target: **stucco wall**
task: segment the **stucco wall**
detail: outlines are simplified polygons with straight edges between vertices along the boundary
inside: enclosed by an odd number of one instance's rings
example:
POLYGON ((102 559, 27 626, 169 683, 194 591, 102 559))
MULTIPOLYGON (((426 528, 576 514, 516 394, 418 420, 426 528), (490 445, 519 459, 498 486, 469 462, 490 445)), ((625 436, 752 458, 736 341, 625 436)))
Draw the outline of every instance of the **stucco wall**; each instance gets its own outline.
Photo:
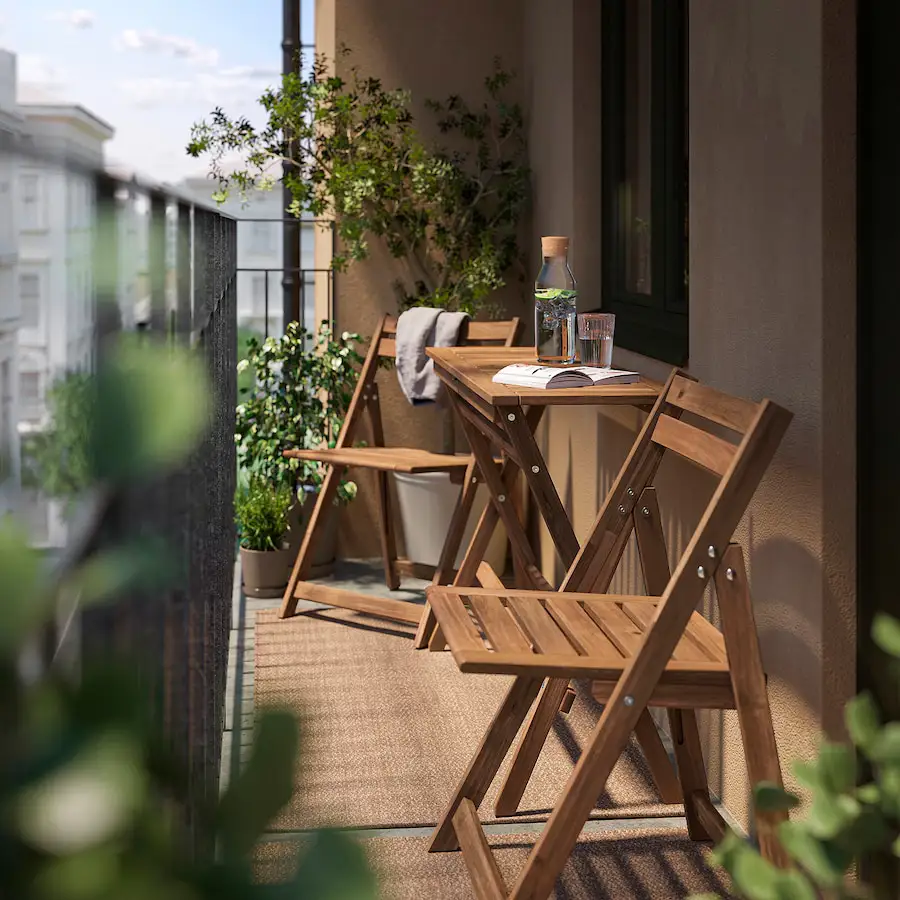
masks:
MULTIPOLYGON (((786 440, 736 536, 747 552, 782 762, 811 753, 822 731, 840 732, 841 704, 854 690, 854 441, 854 263, 854 51, 853 4, 850 0, 736 3, 691 0, 689 37, 690 221, 690 371, 710 385, 752 398, 770 397, 796 414, 786 440)), ((532 90, 532 122, 563 116, 556 105, 560 95, 576 98, 569 132, 560 118, 552 150, 535 151, 535 235, 570 226, 575 274, 582 286, 599 284, 599 103, 577 102, 587 76, 598 90, 599 25, 589 0, 561 4, 553 11, 555 52, 545 56, 549 12, 536 0, 530 4, 526 33, 532 90), (576 77, 550 63, 570 51, 576 77)), ((578 409, 551 413, 545 439, 552 471, 582 539, 639 426, 638 415, 626 412, 586 414, 578 409)), ((704 717, 705 748, 713 785, 733 814, 746 822, 748 794, 736 717, 730 713, 704 717)), ((706 476, 677 461, 660 471, 659 484, 673 558, 696 523, 712 487, 706 476)), ((612 588, 620 592, 643 587, 632 547, 612 588)), ((665 378, 667 367, 621 350, 615 363, 665 378)), ((560 574, 555 554, 545 532, 541 554, 546 571, 560 574)))
MULTIPOLYGON (((855 393, 854 0, 756 0, 752 3, 691 0, 689 37, 690 223, 690 371, 715 387, 756 399, 769 396, 796 414, 784 444, 736 536, 747 553, 782 761, 811 753, 822 731, 839 733, 842 703, 854 690, 855 393)), ((532 249, 542 233, 567 233, 582 306, 596 307, 600 289, 600 65, 599 4, 592 0, 416 2, 412 0, 319 0, 318 46, 351 45, 355 62, 387 83, 413 87, 417 98, 475 91, 497 52, 520 71, 529 124, 534 200, 530 227, 532 249)), ((589 412, 577 409, 553 411, 542 434, 548 463, 581 539, 585 536, 641 421, 634 411, 589 412)), ((381 312, 394 310, 389 274, 395 264, 377 249, 372 259, 338 278, 337 327, 368 332, 381 312)), ((713 787, 736 817, 746 821, 748 794, 736 718, 730 713, 704 716, 705 749, 713 787)), ((667 461, 659 475, 660 498, 673 560, 690 534, 713 487, 710 478, 686 465, 667 461)), ((404 405, 390 377, 383 379, 388 438, 435 448, 440 432, 436 415, 404 405)), ((362 499, 345 520, 344 549, 377 555, 366 482, 362 499)), ((630 547, 612 589, 642 590, 639 565, 630 547)), ((614 362, 664 380, 668 366, 619 350, 614 362)), ((541 559, 548 578, 562 575, 547 533, 542 534, 541 559)))
MULTIPOLYGON (((353 52, 337 61, 337 72, 342 75, 354 64, 365 74, 381 78, 385 86, 408 88, 413 91, 414 111, 423 133, 428 135, 433 116, 422 107, 425 98, 442 99, 454 92, 474 101, 484 98, 483 80, 493 69, 494 58, 499 55, 507 68, 521 72, 523 44, 521 6, 516 0, 458 0, 452 3, 423 3, 418 0, 316 0, 316 45, 324 51, 338 50, 343 44, 353 52)), ((401 265, 380 246, 374 245, 370 259, 337 276, 336 317, 338 329, 370 334, 380 315, 398 311, 392 285, 401 265)), ((441 450, 442 422, 438 409, 413 408, 402 398, 393 372, 383 372, 379 377, 387 443, 441 450)), ((380 552, 374 521, 374 485, 365 473, 360 478, 360 494, 349 515, 342 516, 341 551, 353 556, 377 556, 380 552)), ((515 291, 505 295, 510 314, 520 314, 523 305, 515 291)), ((328 255, 321 238, 317 242, 317 265, 328 255)))

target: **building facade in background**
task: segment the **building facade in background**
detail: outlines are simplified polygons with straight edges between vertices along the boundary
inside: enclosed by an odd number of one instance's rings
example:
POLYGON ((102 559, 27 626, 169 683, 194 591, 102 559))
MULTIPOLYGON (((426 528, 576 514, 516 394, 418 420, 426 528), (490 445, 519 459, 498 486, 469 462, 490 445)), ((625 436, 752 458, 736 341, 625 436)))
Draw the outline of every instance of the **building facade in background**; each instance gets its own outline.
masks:
MULTIPOLYGON (((81 106, 70 104, 19 104, 18 111, 24 120, 22 152, 17 156, 16 197, 18 254, 17 293, 21 316, 19 332, 18 389, 18 430, 22 439, 49 426, 47 395, 53 384, 70 372, 89 372, 93 366, 95 310, 93 272, 94 262, 95 172, 103 168, 103 145, 114 136, 112 127, 81 106)), ((31 528, 33 542, 38 546, 61 546, 65 541, 65 526, 60 503, 44 497, 33 487, 22 491, 22 510, 31 528)))
POLYGON ((0 50, 0 516, 15 508, 18 496, 20 463, 18 431, 18 334, 21 318, 21 310, 17 277, 18 248, 17 205, 14 201, 16 186, 15 161, 11 154, 2 152, 5 146, 13 145, 18 141, 24 122, 16 107, 16 57, 10 53, 0 50))

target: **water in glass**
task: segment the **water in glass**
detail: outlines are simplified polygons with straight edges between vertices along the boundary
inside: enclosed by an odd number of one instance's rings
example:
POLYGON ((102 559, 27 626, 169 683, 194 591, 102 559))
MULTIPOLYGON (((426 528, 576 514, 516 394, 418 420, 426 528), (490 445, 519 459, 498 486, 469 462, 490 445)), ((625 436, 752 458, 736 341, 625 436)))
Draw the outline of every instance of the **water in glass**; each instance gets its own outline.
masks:
POLYGON ((608 368, 612 366, 613 337, 603 337, 579 338, 580 351, 580 361, 583 365, 604 368, 608 368))

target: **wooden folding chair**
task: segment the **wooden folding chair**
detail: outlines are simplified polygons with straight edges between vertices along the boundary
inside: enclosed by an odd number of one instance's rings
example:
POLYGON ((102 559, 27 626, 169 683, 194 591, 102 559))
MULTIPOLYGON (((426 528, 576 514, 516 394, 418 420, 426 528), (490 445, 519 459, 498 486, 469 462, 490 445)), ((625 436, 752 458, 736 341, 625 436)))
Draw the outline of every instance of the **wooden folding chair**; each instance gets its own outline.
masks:
MULTIPOLYGON (((298 599, 304 599, 355 610, 392 620, 419 625, 424 608, 418 604, 353 592, 307 581, 315 547, 325 516, 334 514, 334 499, 343 472, 349 467, 376 470, 378 486, 378 521, 386 585, 392 590, 400 588, 400 574, 431 577, 433 585, 449 580, 472 507, 481 475, 471 456, 439 454, 415 448, 386 446, 376 377, 381 361, 395 358, 396 318, 384 315, 375 329, 342 427, 334 449, 286 449, 283 456, 325 463, 326 473, 297 555, 283 599, 280 614, 282 618, 295 615, 298 599), (447 472, 461 487, 437 568, 429 568, 410 560, 398 558, 388 480, 390 472, 416 473, 447 472), (367 447, 352 447, 364 413, 368 414, 372 436, 367 447)), ((468 321, 464 336, 464 343, 512 347, 519 330, 519 318, 501 321, 468 321)), ((424 634, 417 639, 418 646, 426 643, 428 635, 424 634)), ((473 577, 459 583, 473 583, 473 577)))
MULTIPOLYGON (((460 671, 517 676, 431 839, 430 851, 462 850, 479 899, 546 900, 616 762, 649 706, 668 709, 689 834, 696 840, 716 839, 726 826, 710 798, 695 716, 696 708, 737 708, 751 782, 782 780, 743 555, 731 538, 784 434, 792 415, 769 401, 756 404, 702 386, 681 372, 673 372, 644 426, 559 592, 440 587, 428 588, 430 603, 460 671), (605 703, 604 711, 511 893, 506 889, 479 822, 477 809, 544 682, 563 688, 572 677, 594 679, 594 694, 605 703), (718 485, 675 570, 670 572, 653 481, 662 457, 670 451, 718 476, 718 485), (646 597, 591 593, 617 564, 633 529, 647 586, 646 597), (715 584, 722 624, 721 633, 695 610, 711 580, 715 584)), ((549 729, 536 713, 521 743, 532 748, 525 765, 512 780, 503 815, 513 812, 549 729)), ((785 862, 772 831, 784 814, 758 813, 758 834, 762 853, 778 864, 785 862)), ((546 706, 552 717, 560 695, 559 689, 546 706)))

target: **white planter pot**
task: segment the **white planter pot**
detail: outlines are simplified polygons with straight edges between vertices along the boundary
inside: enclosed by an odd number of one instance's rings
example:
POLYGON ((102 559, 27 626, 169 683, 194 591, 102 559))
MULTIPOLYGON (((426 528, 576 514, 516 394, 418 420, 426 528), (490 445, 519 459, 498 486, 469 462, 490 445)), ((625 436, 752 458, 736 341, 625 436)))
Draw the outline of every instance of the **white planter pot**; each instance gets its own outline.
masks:
MULTIPOLYGON (((437 566, 450 523, 462 486, 451 482, 449 472, 415 474, 393 473, 396 484, 400 518, 402 525, 407 557, 412 561, 431 566, 437 566)), ((488 499, 488 493, 485 485, 480 484, 455 563, 456 569, 460 566, 478 521, 488 499)), ((484 558, 499 575, 503 572, 507 545, 507 535, 502 523, 498 523, 484 558)))

